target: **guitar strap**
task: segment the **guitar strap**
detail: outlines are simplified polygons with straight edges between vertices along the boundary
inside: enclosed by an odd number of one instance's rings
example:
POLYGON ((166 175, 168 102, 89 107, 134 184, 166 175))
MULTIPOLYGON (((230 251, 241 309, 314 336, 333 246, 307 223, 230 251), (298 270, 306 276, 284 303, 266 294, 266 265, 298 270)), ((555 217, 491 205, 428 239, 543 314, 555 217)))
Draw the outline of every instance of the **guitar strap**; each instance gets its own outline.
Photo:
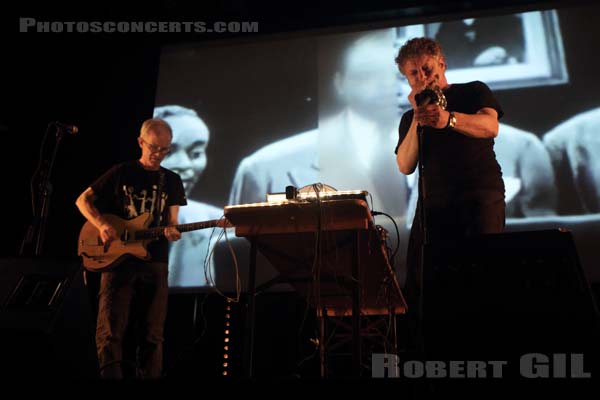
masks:
POLYGON ((163 199, 163 194, 165 183, 165 174, 164 172, 161 168, 159 171, 158 194, 159 203, 158 212, 158 222, 157 226, 158 226, 162 225, 162 221, 164 213, 164 209, 166 206, 166 199, 163 199))

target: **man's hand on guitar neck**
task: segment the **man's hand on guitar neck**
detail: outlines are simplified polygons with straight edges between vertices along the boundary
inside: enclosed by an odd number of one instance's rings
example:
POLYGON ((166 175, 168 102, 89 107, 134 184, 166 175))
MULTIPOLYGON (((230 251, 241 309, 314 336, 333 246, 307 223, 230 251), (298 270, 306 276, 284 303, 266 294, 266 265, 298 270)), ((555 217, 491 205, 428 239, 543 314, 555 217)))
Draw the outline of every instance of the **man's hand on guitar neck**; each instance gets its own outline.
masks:
POLYGON ((176 241, 180 239, 181 238, 181 234, 177 229, 175 226, 168 226, 164 228, 164 236, 170 241, 176 241))

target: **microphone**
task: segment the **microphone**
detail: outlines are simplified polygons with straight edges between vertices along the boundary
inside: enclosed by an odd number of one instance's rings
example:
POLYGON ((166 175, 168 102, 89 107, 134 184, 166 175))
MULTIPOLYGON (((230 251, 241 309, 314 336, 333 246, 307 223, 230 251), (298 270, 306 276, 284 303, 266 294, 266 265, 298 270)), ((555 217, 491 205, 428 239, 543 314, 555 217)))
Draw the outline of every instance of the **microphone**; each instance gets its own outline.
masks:
POLYGON ((69 134, 74 135, 78 133, 78 127, 74 125, 66 124, 62 123, 58 121, 55 121, 54 124, 58 129, 65 133, 69 134))
POLYGON ((435 104, 439 106, 443 109, 447 106, 447 101, 444 94, 438 85, 433 88, 433 89, 428 87, 423 90, 415 95, 415 100, 418 106, 424 106, 430 104, 435 104))

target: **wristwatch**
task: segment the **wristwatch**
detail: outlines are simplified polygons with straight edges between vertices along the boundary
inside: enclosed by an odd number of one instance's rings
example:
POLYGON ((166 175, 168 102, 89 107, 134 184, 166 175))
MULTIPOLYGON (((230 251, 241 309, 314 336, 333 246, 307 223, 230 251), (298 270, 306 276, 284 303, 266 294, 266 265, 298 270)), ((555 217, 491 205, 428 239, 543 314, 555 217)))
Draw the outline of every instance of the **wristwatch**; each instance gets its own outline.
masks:
POLYGON ((449 116, 447 124, 445 128, 448 129, 448 128, 452 129, 455 127, 457 120, 456 122, 456 118, 453 112, 449 112, 449 116))

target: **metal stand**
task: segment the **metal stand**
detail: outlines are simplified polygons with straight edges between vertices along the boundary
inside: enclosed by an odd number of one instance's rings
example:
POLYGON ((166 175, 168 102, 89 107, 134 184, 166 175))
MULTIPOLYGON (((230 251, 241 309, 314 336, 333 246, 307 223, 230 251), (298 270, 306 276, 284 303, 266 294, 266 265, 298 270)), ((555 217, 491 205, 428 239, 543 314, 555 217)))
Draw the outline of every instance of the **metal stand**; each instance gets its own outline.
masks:
POLYGON ((58 150, 60 143, 66 133, 56 124, 52 122, 48 126, 42 144, 43 147, 50 126, 54 125, 56 128, 56 142, 52 153, 48 163, 42 167, 44 163, 40 153, 40 163, 32 179, 32 196, 33 218, 24 238, 21 247, 19 255, 24 255, 26 245, 35 242, 34 253, 35 256, 40 256, 42 253, 45 237, 50 204, 50 197, 52 193, 52 186, 50 178, 58 150), (37 196, 33 193, 34 189, 33 183, 37 178, 42 180, 38 184, 39 190, 37 196), (35 202, 36 196, 39 201, 39 208, 35 202))
POLYGON ((250 252, 250 260, 248 285, 246 319, 246 333, 244 339, 243 366, 244 370, 243 377, 249 379, 253 377, 253 355, 254 345, 255 323, 256 282, 256 268, 257 246, 257 237, 251 237, 250 240, 251 245, 250 252))
POLYGON ((427 221, 426 204, 426 178, 424 162, 424 153, 423 149, 424 143, 424 131, 423 127, 419 125, 417 129, 418 142, 419 172, 419 180, 418 184, 419 190, 418 203, 417 207, 419 211, 421 243, 420 246, 418 284, 419 288, 418 295, 416 326, 415 334, 417 335, 416 342, 421 351, 424 351, 424 344, 422 327, 424 286, 423 287, 424 277, 425 259, 427 252, 426 250, 429 243, 429 234, 427 221))
MULTIPOLYGON (((419 211, 421 242, 418 279, 419 290, 417 302, 418 304, 417 328, 418 342, 422 350, 424 350, 422 331, 423 305, 424 288, 423 284, 424 280, 424 269, 427 264, 426 261, 427 249, 431 241, 428 224, 426 206, 427 201, 426 182, 426 173, 424 163, 424 128, 418 124, 417 130, 418 142, 419 183, 418 209, 419 211)), ((428 87, 415 96, 416 101, 418 106, 425 106, 429 104, 435 104, 445 110, 447 106, 447 100, 442 90, 437 86, 433 88, 428 87)))
POLYGON ((322 377, 328 376, 328 347, 325 327, 327 322, 347 316, 352 317, 350 346, 352 355, 352 376, 361 376, 362 360, 361 316, 389 314, 391 308, 398 313, 405 313, 406 304, 366 202, 361 199, 340 199, 336 200, 323 200, 318 203, 303 201, 292 201, 279 205, 264 203, 225 207, 225 216, 236 228, 236 235, 244 237, 251 241, 244 355, 244 378, 253 379, 253 362, 256 295, 276 283, 285 282, 294 286, 298 293, 305 294, 307 303, 320 314, 321 332, 319 340, 320 371, 322 377), (259 250, 279 272, 279 276, 256 287, 256 257, 259 250), (382 282, 386 283, 385 295, 381 295, 382 282))

